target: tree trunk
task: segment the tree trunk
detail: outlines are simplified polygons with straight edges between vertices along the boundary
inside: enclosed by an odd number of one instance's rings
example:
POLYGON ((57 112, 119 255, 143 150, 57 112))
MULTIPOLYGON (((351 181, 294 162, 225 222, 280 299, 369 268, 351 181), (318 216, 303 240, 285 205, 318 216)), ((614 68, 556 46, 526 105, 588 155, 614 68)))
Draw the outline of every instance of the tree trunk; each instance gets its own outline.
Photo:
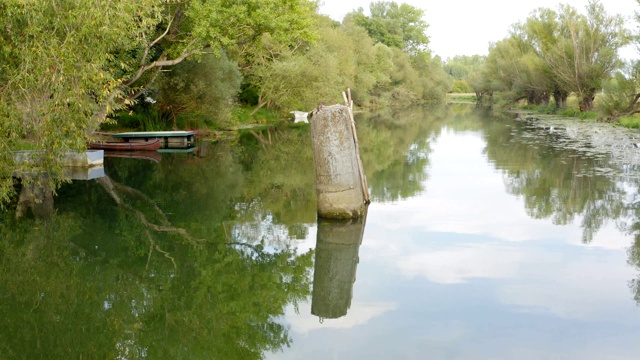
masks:
POLYGON ((527 100, 528 105, 548 105, 550 96, 549 96, 548 92, 544 91, 538 91, 534 90, 532 91, 528 91, 526 96, 527 100))
POLYGON ((476 107, 490 107, 492 106, 493 96, 493 91, 489 91, 485 92, 476 92, 476 96, 477 98, 476 103, 476 107))
POLYGON ((554 99, 556 103, 557 108, 561 109, 566 108, 567 104, 568 92, 558 89, 554 89, 553 94, 554 99))
POLYGON ((250 113, 250 116, 252 116, 260 110, 263 106, 267 104, 267 101, 265 101, 261 98, 263 97, 261 95, 258 100, 258 104, 256 108, 250 113))
POLYGON ((579 107, 581 112, 587 111, 591 111, 593 108, 593 102, 595 98, 595 97, 591 91, 587 92, 589 93, 583 95, 582 98, 579 103, 579 107))

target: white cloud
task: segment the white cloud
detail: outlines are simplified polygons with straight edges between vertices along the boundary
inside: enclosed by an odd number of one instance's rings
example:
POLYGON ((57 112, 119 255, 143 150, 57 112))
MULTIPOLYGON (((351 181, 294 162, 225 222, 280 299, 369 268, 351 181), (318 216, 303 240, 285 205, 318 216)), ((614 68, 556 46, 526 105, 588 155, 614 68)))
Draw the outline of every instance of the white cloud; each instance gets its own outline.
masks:
MULTIPOLYGON (((560 261, 556 262, 550 261, 545 264, 554 271, 541 278, 533 278, 529 281, 522 281, 517 284, 508 284, 500 288, 497 295, 501 302, 520 307, 522 311, 550 313, 564 318, 631 322, 635 323, 637 319, 629 319, 615 315, 625 312, 633 311, 635 305, 632 298, 633 294, 627 285, 629 280, 634 278, 636 270, 630 267, 612 267, 611 263, 617 262, 621 263, 625 261, 624 256, 614 253, 599 252, 592 254, 584 254, 570 262, 560 261)), ((532 270, 542 263, 530 264, 525 265, 532 270)))
POLYGON ((311 314, 311 304, 308 302, 300 305, 298 314, 292 308, 288 308, 286 312, 287 321, 296 333, 306 334, 315 330, 324 329, 347 329, 366 324, 373 319, 393 310, 397 309, 397 304, 390 302, 353 302, 346 316, 336 319, 321 319, 311 314))
POLYGON ((520 272, 520 267, 527 261, 531 261, 531 255, 524 250, 487 244, 464 246, 451 246, 443 250, 424 251, 416 254, 411 254, 400 257, 397 262, 397 266, 404 275, 411 277, 422 276, 434 283, 453 284, 462 283, 475 278, 494 279, 508 279, 516 277, 520 272))

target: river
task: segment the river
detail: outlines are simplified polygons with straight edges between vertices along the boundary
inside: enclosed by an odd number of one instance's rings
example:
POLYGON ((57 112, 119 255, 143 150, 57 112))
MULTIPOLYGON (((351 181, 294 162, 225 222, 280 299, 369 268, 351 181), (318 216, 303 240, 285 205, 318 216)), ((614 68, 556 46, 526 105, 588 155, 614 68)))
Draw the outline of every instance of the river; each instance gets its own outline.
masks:
POLYGON ((623 157, 575 135, 569 127, 553 126, 458 104, 438 109, 413 109, 395 114, 359 114, 356 118, 362 158, 372 198, 365 220, 346 222, 317 222, 313 158, 308 125, 242 133, 238 139, 200 144, 198 151, 140 159, 106 157, 103 178, 66 184, 52 197, 0 213, 0 356, 7 359, 396 359, 635 359, 640 351, 640 220, 638 149, 629 144, 616 144, 623 157))

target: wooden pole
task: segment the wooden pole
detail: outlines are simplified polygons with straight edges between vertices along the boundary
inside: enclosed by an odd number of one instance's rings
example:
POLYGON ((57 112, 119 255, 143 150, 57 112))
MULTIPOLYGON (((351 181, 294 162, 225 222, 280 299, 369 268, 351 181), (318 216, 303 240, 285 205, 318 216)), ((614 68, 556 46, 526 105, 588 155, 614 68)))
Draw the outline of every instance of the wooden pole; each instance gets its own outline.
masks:
POLYGON ((355 150, 358 167, 362 185, 363 197, 366 204, 370 204, 370 195, 366 178, 366 175, 364 174, 363 165, 359 153, 359 143, 356 132, 355 122, 353 114, 353 102, 351 98, 351 92, 349 88, 347 90, 347 95, 343 91, 343 97, 348 108, 351 124, 355 146, 355 150))

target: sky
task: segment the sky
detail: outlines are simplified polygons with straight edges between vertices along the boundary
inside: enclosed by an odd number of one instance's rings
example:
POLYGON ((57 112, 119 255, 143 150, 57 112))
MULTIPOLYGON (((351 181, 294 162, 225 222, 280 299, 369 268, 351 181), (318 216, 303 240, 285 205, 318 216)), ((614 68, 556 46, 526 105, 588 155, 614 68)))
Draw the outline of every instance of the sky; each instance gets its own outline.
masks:
MULTIPOLYGON (((424 20, 430 25, 426 32, 430 39, 429 47, 435 55, 439 55, 444 60, 457 55, 487 55, 489 44, 500 40, 507 36, 510 25, 525 20, 534 9, 541 7, 556 9, 560 3, 568 4, 583 12, 589 0, 447 0, 395 0, 396 3, 406 3, 425 11, 424 20)), ((361 7, 368 13, 370 0, 321 0, 320 12, 329 16, 336 20, 341 20, 346 13, 361 7)), ((635 10, 640 11, 640 7, 635 0, 600 0, 608 13, 620 14, 626 17, 630 28, 636 28, 635 24, 631 19, 635 10)), ((636 58, 640 57, 635 49, 628 47, 620 53, 625 58, 636 58)))

